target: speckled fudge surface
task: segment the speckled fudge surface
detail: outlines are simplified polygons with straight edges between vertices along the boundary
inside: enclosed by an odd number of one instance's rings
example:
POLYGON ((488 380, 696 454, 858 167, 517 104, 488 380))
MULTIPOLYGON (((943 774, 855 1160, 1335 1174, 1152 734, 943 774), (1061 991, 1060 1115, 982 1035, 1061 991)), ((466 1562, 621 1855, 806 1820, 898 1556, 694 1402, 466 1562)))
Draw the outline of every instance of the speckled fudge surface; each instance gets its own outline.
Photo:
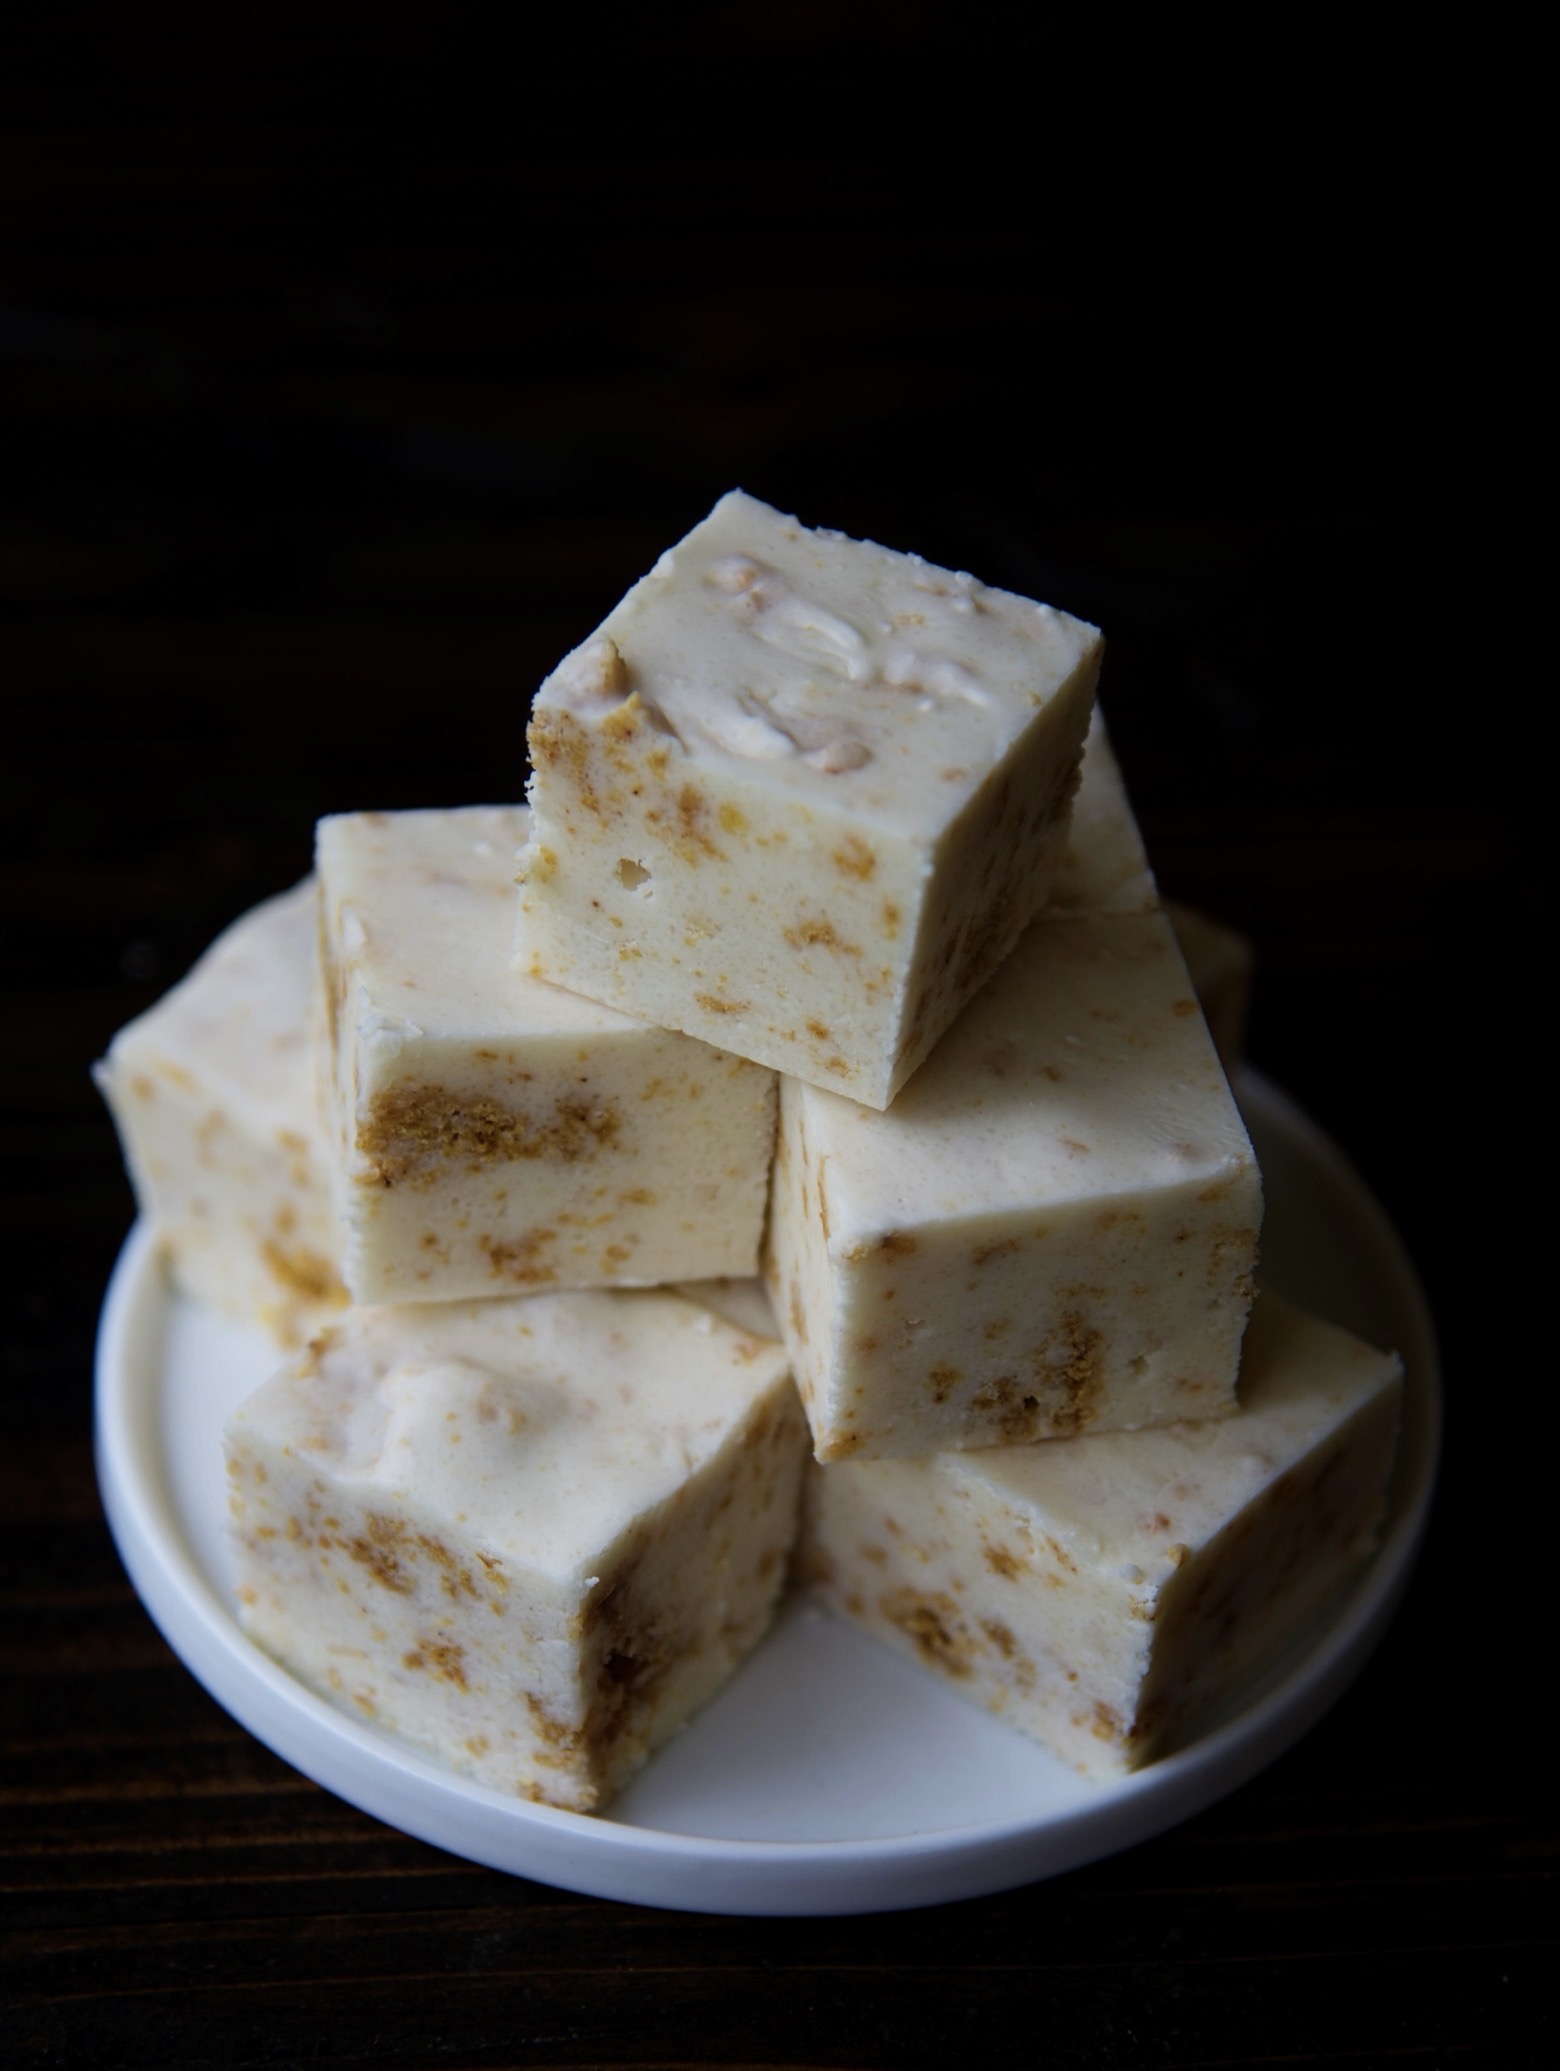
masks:
POLYGON ((283 1345, 296 1344, 347 1301, 336 1267, 337 1234, 331 1208, 325 1138, 317 1106, 311 1021, 315 943, 315 891, 310 880, 247 913, 218 938, 179 985, 117 1035, 94 1075, 117 1123, 141 1212, 150 1219, 175 1282, 185 1291, 241 1320, 258 1323, 283 1345))
POLYGON ((1163 913, 1038 922, 886 1114, 785 1080, 765 1273, 822 1460, 915 1455, 1214 1416, 1231 1410, 1257 1251, 1262 1192, 1256 1160, 1163 913))
POLYGON ((607 1292, 353 1311, 235 1412, 226 1435, 242 1626, 259 1644, 320 1693, 491 1786, 577 1811, 594 1809, 717 1688, 767 1628, 793 1543, 807 1434, 781 1350, 670 1294, 607 1292))
POLYGON ((907 1462, 863 1460, 812 1471, 802 1565, 834 1608, 1088 1773, 1131 1770, 1173 1747, 1251 1685, 1321 1613, 1370 1551, 1383 1509, 1401 1405, 1401 1362, 1265 1294, 1248 1330, 1239 1414, 1225 1420, 907 1462))
POLYGON ((358 1301, 456 1299, 551 1287, 648 1284, 755 1270, 776 1110, 773 1074, 751 1063, 517 973, 512 964, 516 911, 513 859, 529 828, 524 808, 471 808, 454 811, 339 816, 320 822, 317 844, 324 985, 329 1010, 333 1169, 345 1278, 358 1301))
POLYGON ((878 1108, 885 1107, 972 993, 1002 961, 1049 891, 1063 846, 1102 650, 1097 630, 1059 611, 879 546, 806 527, 734 491, 645 577, 539 690, 529 728, 535 836, 521 863, 527 970, 878 1108))

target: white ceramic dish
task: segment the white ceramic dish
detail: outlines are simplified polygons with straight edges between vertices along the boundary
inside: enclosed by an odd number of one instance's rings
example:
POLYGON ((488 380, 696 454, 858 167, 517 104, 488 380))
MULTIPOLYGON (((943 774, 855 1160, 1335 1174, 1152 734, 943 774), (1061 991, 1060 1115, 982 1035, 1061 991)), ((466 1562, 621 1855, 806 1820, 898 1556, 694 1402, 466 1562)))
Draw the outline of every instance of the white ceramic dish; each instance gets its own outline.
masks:
POLYGON ((1099 1858, 1164 1830, 1226 1794, 1292 1744, 1347 1687, 1385 1628, 1409 1575, 1428 1509, 1439 1437, 1439 1384, 1432 1324, 1411 1267, 1384 1214, 1333 1145, 1274 1087, 1248 1071, 1239 1088, 1267 1181, 1264 1280, 1300 1303, 1404 1354, 1408 1377, 1406 1430, 1387 1534, 1371 1566, 1345 1604, 1231 1717, 1188 1749, 1120 1782, 1091 1783, 803 1599, 791 1606, 757 1657, 601 1818, 536 1807, 468 1782, 382 1732, 334 1710, 249 1644, 233 1618, 220 1431, 228 1410, 278 1363, 268 1343, 168 1293, 144 1225, 129 1238, 104 1304, 97 1372, 98 1466, 105 1505, 122 1557, 148 1610, 188 1667, 237 1720, 313 1780, 391 1825, 473 1861, 550 1884, 622 1900, 715 1913, 824 1914, 913 1907, 1000 1890, 1099 1858))

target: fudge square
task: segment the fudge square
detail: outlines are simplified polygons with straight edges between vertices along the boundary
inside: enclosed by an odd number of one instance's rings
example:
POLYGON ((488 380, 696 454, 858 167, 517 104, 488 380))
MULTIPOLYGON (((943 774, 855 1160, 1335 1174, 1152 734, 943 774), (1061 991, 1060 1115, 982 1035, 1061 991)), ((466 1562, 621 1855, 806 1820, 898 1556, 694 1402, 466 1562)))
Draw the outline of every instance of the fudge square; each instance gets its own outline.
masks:
POLYGON ((338 816, 318 828, 322 965, 332 1059, 333 1165, 346 1283, 360 1302, 455 1299, 549 1287, 644 1284, 755 1271, 766 1201, 775 1112, 774 1076, 760 1067, 514 972, 514 856, 528 829, 524 808, 338 816))
POLYGON ((348 1299, 338 1276, 324 1132, 317 1109, 311 1020, 315 955, 315 889, 312 879, 252 910, 224 932, 176 987, 117 1035, 93 1074, 114 1116, 142 1214, 149 1218, 173 1281, 181 1290, 242 1321, 258 1324, 285 1346, 299 1344, 348 1299))
POLYGON ((315 1691, 496 1788, 576 1811, 596 1808, 719 1687, 765 1631, 785 1575, 796 1527, 807 1434, 782 1351, 669 1294, 613 1291, 353 1311, 241 1406, 227 1425, 226 1448, 243 1629, 315 1691))
POLYGON ((1183 1741, 1274 1665, 1339 1593, 1372 1547, 1382 1515, 1400 1412, 1401 1362, 1263 1293, 1247 1334, 1239 1414, 1227 1420, 904 1462, 863 1460, 812 1471, 801 1562, 831 1606, 1088 1773, 1108 1774, 1136 1768, 1183 1741))
POLYGON ((1259 1169, 1165 915, 1151 912, 1033 923, 1010 961, 968 1007, 886 1114, 784 1079, 765 1272, 821 1460, 925 1454, 1215 1416, 1233 1409, 1241 1340, 1251 1301, 1262 1202, 1259 1169))
POLYGON ((1063 844, 1103 646, 1098 631, 1062 612, 876 545, 814 530, 734 491, 644 578, 539 689, 529 728, 534 838, 520 864, 529 972, 875 1107, 884 1109, 963 1004, 1004 959, 1047 894, 1063 844))

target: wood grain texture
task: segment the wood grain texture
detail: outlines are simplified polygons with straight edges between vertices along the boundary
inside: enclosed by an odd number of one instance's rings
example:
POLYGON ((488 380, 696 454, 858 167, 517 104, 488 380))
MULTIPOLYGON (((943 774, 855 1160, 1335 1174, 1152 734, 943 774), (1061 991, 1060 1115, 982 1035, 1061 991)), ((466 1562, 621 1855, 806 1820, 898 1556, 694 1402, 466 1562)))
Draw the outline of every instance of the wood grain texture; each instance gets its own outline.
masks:
POLYGON ((1422 526, 1384 373, 1413 303, 1339 218, 1331 270, 1296 214, 1263 263, 1215 216, 1169 267, 1168 214, 1145 200, 1136 267, 1057 211, 1054 182, 905 150, 831 157, 716 130, 679 154, 647 143, 635 77, 669 93, 713 49, 728 85, 759 66, 828 113, 857 89, 925 94, 951 27, 947 8, 800 8, 782 36, 708 8, 657 36, 641 24, 595 75, 584 28, 516 98, 461 16, 283 9, 245 45, 208 20, 154 25, 126 9, 66 10, 10 54, 0 227, 0 594, 5 1011, 0 1027, 0 1242, 7 1302, 0 1426, 0 1883, 6 2060, 30 2066, 720 2066, 919 2071, 924 2067, 1525 2066, 1549 2054, 1555 1831, 1520 1577, 1540 1575, 1544 1456, 1529 1444, 1551 1362, 1531 1323, 1533 1264, 1511 1186, 1534 1122, 1517 1024, 1537 919, 1537 783, 1501 764, 1500 648, 1462 638, 1445 544, 1422 526), (1398 1221, 1426 1279, 1447 1356, 1450 1443, 1431 1542, 1404 1613, 1355 1690, 1304 1744, 1225 1803, 1147 1846, 1045 1885, 924 1913, 835 1921, 733 1921, 589 1901, 479 1870, 381 1827, 308 1784, 234 1726, 180 1667, 132 1596, 103 1523, 90 1464, 90 1371, 95 1313, 133 1205, 87 1066, 233 916, 303 873, 321 812, 515 798, 531 687, 654 558, 734 482, 819 522, 909 546, 1097 619, 1110 638, 1104 700, 1164 888, 1247 929, 1259 950, 1253 1056, 1345 1144, 1398 1221), (569 95, 591 80, 620 151, 585 151, 569 95))

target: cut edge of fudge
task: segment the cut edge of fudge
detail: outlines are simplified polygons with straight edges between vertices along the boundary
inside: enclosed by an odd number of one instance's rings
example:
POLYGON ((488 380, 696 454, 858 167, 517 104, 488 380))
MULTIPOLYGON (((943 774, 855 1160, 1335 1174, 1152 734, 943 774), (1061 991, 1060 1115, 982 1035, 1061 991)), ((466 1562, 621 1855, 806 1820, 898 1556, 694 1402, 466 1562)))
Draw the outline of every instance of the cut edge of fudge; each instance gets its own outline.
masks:
POLYGON ((519 864, 532 973, 879 1108, 887 1106, 962 1003, 1000 963, 1047 893, 1060 861, 1100 664, 1099 633, 1062 613, 867 542, 812 531, 738 491, 665 556, 543 685, 530 717, 534 835, 519 864), (849 595, 833 563, 861 570, 865 591, 849 595))
POLYGON ((564 1809, 595 1810, 720 1687, 768 1629, 784 1582, 795 1533, 807 1435, 781 1351, 670 1295, 607 1292, 352 1313, 236 1410, 225 1431, 241 1625, 251 1639, 319 1695, 489 1786, 564 1809), (530 1338, 529 1366, 515 1365, 513 1347, 530 1338))
POLYGON ((892 1109, 881 1115, 790 1079, 782 1083, 780 1132, 766 1245, 765 1276, 822 1462, 1065 1438, 1085 1430, 1131 1428, 1233 1411, 1242 1335, 1252 1299, 1262 1207, 1261 1174, 1166 917, 1155 912, 1035 921, 1016 955, 972 1004, 892 1109))
POLYGON ((1249 1698, 1350 1589, 1379 1541, 1398 1440, 1403 1380, 1401 1360, 1264 1293, 1248 1334, 1241 1411, 1227 1420, 915 1461, 863 1461, 810 1469, 800 1573, 834 1610, 1091 1776, 1125 1774, 1185 1744, 1249 1698))
POLYGON ((512 857, 530 828, 525 807, 332 816, 320 824, 321 960, 329 1012, 332 1173, 347 1283, 361 1302, 469 1299, 546 1288, 647 1285, 754 1269, 765 1211, 776 1102, 773 1076, 744 1060, 513 971, 516 912, 512 857))

